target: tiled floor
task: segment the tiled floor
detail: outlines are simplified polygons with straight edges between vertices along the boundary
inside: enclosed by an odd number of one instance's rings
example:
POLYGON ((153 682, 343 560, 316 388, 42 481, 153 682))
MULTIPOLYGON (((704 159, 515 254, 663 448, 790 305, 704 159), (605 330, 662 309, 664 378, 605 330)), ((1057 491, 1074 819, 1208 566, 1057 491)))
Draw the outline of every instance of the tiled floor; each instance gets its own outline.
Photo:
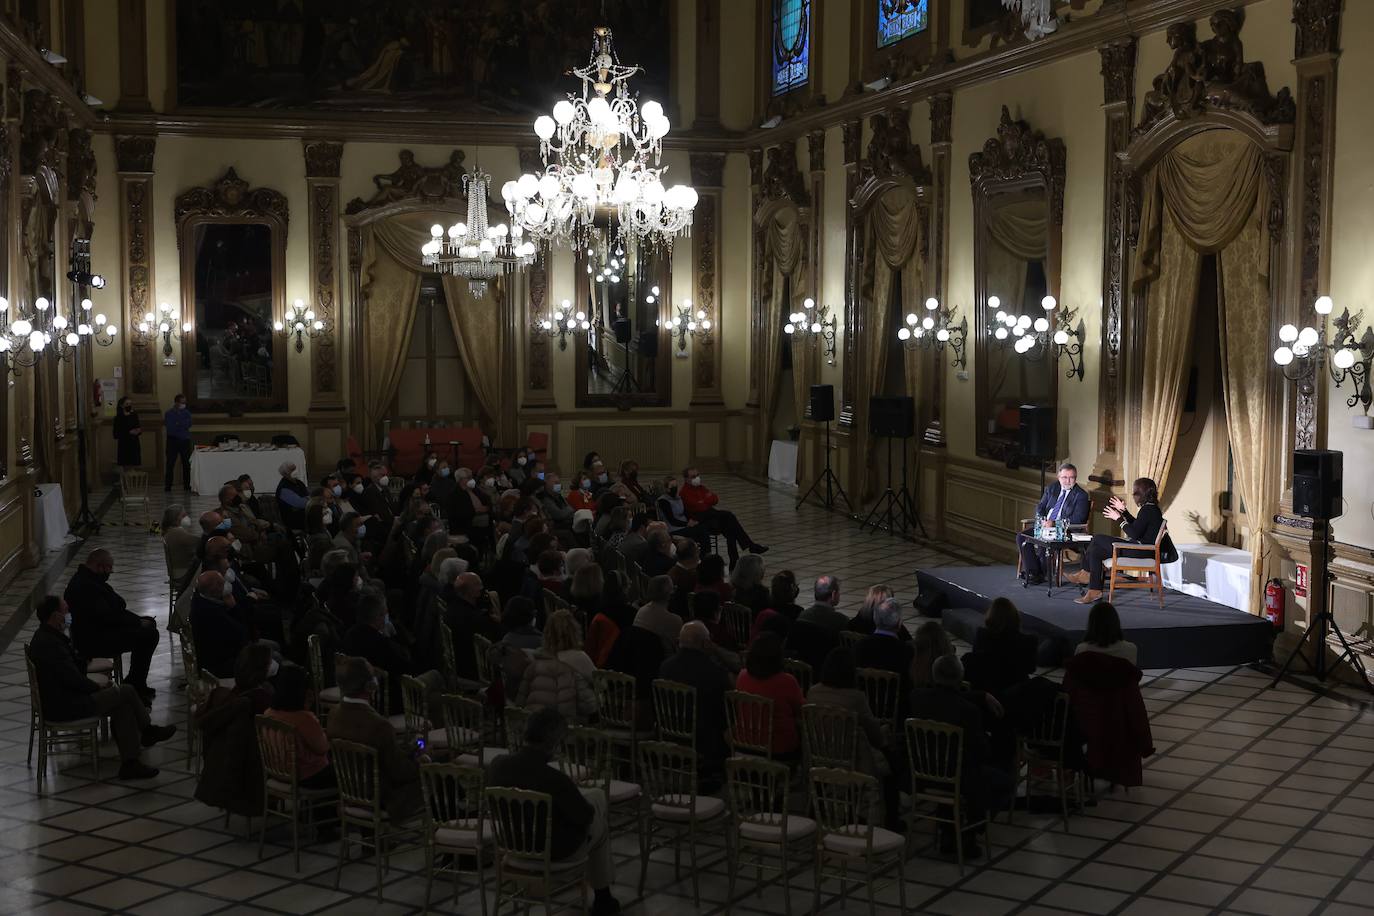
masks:
MULTIPOLYGON (((1019 814, 1015 826, 994 826, 992 862, 960 872, 927 849, 906 863, 908 908, 923 913, 1261 914, 1362 913, 1374 912, 1374 779, 1374 718, 1361 696, 1345 690, 1319 694, 1292 683, 1270 690, 1261 671, 1242 669, 1149 671, 1145 692, 1158 752, 1147 764, 1146 787, 1106 796, 1065 830, 1059 818, 1019 814)), ((33 630, 29 618, 0 657, 0 912, 110 912, 182 914, 256 912, 418 912, 423 899, 422 859, 413 852, 394 857, 380 906, 371 895, 374 870, 362 861, 346 867, 341 891, 333 890, 334 843, 310 848, 297 875, 276 831, 262 860, 239 819, 226 831, 222 816, 193 800, 194 781, 181 738, 147 755, 164 772, 151 786, 97 780, 73 758, 59 757, 45 798, 35 796, 33 771, 25 766, 29 708, 21 647, 33 630)), ((804 578, 826 571, 842 576, 846 608, 858 604, 867 585, 885 581, 909 599, 917 565, 978 561, 950 545, 913 545, 879 534, 858 534, 856 524, 809 507, 793 511, 793 491, 716 478, 711 481, 756 537, 774 548, 766 557, 770 571, 789 566, 804 578)), ((720 913, 726 894, 723 854, 715 847, 702 859, 702 908, 693 905, 689 880, 675 881, 670 854, 656 853, 645 899, 636 899, 637 853, 633 834, 614 838, 619 868, 616 892, 629 912, 647 914, 720 913)), ((112 582, 137 610, 166 619, 166 594, 160 543, 141 528, 109 526, 65 561, 56 553, 51 577, 59 591, 84 552, 96 544, 112 548, 118 561, 112 582)), ((156 721, 184 722, 183 699, 174 689, 165 635, 153 671, 156 721)), ((749 873, 742 878, 736 910, 779 914, 784 893, 775 883, 754 896, 749 873)), ((25 573, 0 599, 0 631, 19 611, 45 570, 25 573)), ((799 867, 790 880, 792 912, 808 912, 812 898, 811 872, 799 867)), ((881 913, 897 913, 897 887, 890 877, 875 884, 881 913)), ((453 909, 447 896, 436 909, 467 914, 480 912, 471 892, 453 909)), ((822 911, 840 911, 834 888, 825 887, 822 911)), ((108 745, 101 772, 108 780, 116 765, 108 745)), ((862 891, 849 910, 863 912, 862 891)))

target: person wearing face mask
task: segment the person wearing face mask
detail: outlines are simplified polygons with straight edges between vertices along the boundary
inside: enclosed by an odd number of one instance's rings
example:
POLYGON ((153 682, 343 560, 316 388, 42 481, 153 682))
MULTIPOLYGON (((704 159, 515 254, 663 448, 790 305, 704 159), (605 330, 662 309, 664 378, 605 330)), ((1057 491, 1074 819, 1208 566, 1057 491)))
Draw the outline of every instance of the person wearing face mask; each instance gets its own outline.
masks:
POLYGON ((171 492, 175 468, 179 462, 182 472, 183 486, 186 491, 191 491, 190 476, 190 460, 192 452, 191 433, 192 415, 187 406, 187 398, 179 392, 174 398, 172 406, 164 414, 164 433, 166 441, 164 483, 164 492, 171 492))
POLYGON ((451 534, 466 536, 471 542, 484 548, 493 543, 494 527, 492 523, 490 499, 480 487, 469 469, 460 467, 455 474, 455 488, 443 508, 451 534))
POLYGON ((367 476, 361 480, 364 489, 352 501, 357 510, 376 519, 376 543, 381 543, 381 538, 389 531, 396 516, 396 512, 389 487, 390 478, 384 465, 378 460, 373 459, 369 464, 367 476))
POLYGON ((155 618, 138 615, 128 609, 126 602, 108 583, 114 568, 114 558, 108 550, 96 548, 76 571, 66 588, 63 596, 75 619, 70 637, 83 658, 116 658, 126 652, 130 653, 130 663, 123 682, 135 688, 144 702, 150 704, 155 693, 146 683, 152 657, 160 640, 155 618))
POLYGON ((550 472, 545 474, 542 488, 537 494, 539 504, 545 516, 556 529, 571 532, 572 522, 575 509, 563 495, 563 490, 560 475, 550 472))
POLYGON ((235 553, 226 538, 216 537, 207 542, 205 550, 206 555, 202 571, 215 571, 224 576, 226 583, 226 592, 233 595, 237 617, 249 628, 251 638, 270 640, 276 649, 284 643, 284 633, 282 613, 269 602, 271 596, 244 573, 235 553))
POLYGON ((339 522, 339 532, 332 541, 335 549, 341 549, 348 553, 350 563, 364 570, 371 559, 371 553, 361 549, 361 545, 367 533, 367 518, 356 513, 348 513, 339 522))
POLYGON ((334 520, 332 510, 322 501, 312 501, 305 510, 305 528, 307 540, 307 553, 306 566, 310 572, 317 573, 325 553, 333 549, 333 535, 330 529, 334 520))
POLYGON ((682 500, 680 484, 676 478, 669 477, 664 480, 663 491, 656 501, 656 508, 659 520, 668 526, 669 533, 674 537, 688 538, 696 542, 701 554, 711 553, 710 532, 688 516, 682 500))
POLYGON ((328 492, 327 501, 331 502, 336 501, 342 497, 344 492, 343 485, 343 478, 335 474, 330 474, 321 479, 321 488, 328 492))
POLYGON ((633 460, 626 460, 621 463, 619 484, 622 490, 626 492, 627 498, 637 506, 648 506, 652 501, 649 493, 639 481, 639 464, 633 460))
POLYGON ((428 499, 443 506, 452 495, 456 487, 457 482, 450 464, 447 460, 438 460, 433 477, 429 484, 428 499))
POLYGON ((256 578, 285 600, 294 598, 299 582, 299 569, 293 543, 279 531, 274 531, 270 522, 257 516, 245 500, 236 483, 229 483, 220 488, 218 512, 230 523, 229 531, 242 546, 234 548, 256 578))
POLYGON ((530 463, 530 456, 523 451, 515 455, 510 465, 506 470, 506 474, 512 486, 519 488, 531 475, 528 467, 530 463))
POLYGON ((162 538, 166 554, 169 579, 180 584, 196 564, 201 541, 196 531, 196 526, 181 505, 169 505, 163 512, 161 523, 162 538))
POLYGON ((120 780, 147 779, 158 775, 158 770, 141 762, 141 750, 171 738, 177 730, 175 725, 154 726, 138 693, 132 684, 112 685, 106 679, 99 683, 86 674, 87 660, 77 652, 70 637, 71 617, 67 603, 57 595, 48 595, 38 601, 36 613, 39 624, 27 649, 35 669, 45 717, 50 722, 109 716, 111 732, 118 747, 121 760, 118 776, 120 780))
POLYGON ((111 431, 116 444, 116 463, 122 469, 135 469, 141 465, 141 448, 140 444, 141 428, 139 418, 130 399, 126 396, 119 399, 111 431))
POLYGON ((570 482, 570 489, 564 495, 567 503, 574 511, 583 510, 594 511, 596 506, 596 499, 592 491, 592 484, 590 475, 583 471, 573 476, 570 482))
POLYGON ((588 471, 591 480, 593 495, 599 497, 613 485, 610 479, 606 466, 598 457, 592 464, 588 471))
POLYGON ((235 481, 244 505, 260 520, 266 521, 262 508, 260 499, 257 494, 251 475, 245 474, 239 476, 235 481))
POLYGON ((290 461, 281 463, 278 469, 279 479, 275 492, 278 514, 284 525, 292 531, 300 531, 304 529, 304 513, 309 497, 309 490, 305 481, 297 478, 297 465, 290 461))
POLYGON ((431 453, 426 455, 420 467, 413 476, 415 481, 422 481, 428 483, 433 483, 434 479, 438 476, 438 469, 441 462, 437 455, 431 453))
POLYGON ((390 714, 402 712, 401 676, 406 674, 423 682, 428 694, 444 690, 443 676, 437 671, 427 670, 416 662, 411 653, 398 639, 388 634, 392 631, 385 594, 380 589, 365 585, 357 600, 357 623, 345 633, 343 652, 348 655, 366 659, 373 667, 385 670, 389 678, 388 691, 390 714))
POLYGON ((219 678, 231 678, 239 651, 251 641, 249 629, 238 611, 232 585, 221 571, 209 570, 198 575, 190 613, 192 637, 200 667, 219 678))
POLYGON ((764 554, 768 548, 755 542, 747 533, 732 512, 717 508, 719 497, 704 485, 699 470, 695 467, 686 467, 683 472, 683 483, 680 494, 688 519, 696 522, 712 534, 718 534, 726 539, 729 559, 732 569, 738 558, 740 545, 744 547, 751 553, 764 554))

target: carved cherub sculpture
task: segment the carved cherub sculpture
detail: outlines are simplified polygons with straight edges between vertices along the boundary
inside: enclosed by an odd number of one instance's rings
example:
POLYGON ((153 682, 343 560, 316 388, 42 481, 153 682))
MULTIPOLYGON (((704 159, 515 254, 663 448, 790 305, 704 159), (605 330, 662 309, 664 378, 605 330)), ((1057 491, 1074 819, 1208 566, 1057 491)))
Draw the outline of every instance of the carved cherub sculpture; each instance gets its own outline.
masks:
POLYGON ((1166 33, 1168 43, 1174 53, 1168 68, 1153 80, 1153 90, 1145 94, 1143 122, 1148 123, 1168 109, 1180 115, 1195 111, 1201 102, 1204 89, 1204 58, 1197 41, 1195 24, 1188 22, 1177 22, 1169 26, 1166 33))

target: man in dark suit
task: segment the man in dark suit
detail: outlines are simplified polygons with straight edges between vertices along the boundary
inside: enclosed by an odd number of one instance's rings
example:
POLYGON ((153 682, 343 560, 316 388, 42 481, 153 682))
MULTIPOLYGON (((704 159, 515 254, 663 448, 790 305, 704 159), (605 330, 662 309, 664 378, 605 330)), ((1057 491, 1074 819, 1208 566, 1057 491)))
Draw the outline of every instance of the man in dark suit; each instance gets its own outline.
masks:
POLYGON ((190 618, 192 637, 200 667, 219 678, 233 678, 239 651, 251 641, 249 630, 236 605, 231 585, 220 571, 206 571, 197 576, 195 594, 192 600, 190 618))
POLYGON ((438 671, 424 671, 404 645, 392 633, 385 596, 379 589, 368 587, 361 592, 357 604, 357 622, 344 636, 344 652, 349 655, 364 658, 373 666, 385 670, 389 676, 388 691, 390 714, 398 713, 402 710, 401 675, 415 676, 424 683, 429 693, 443 690, 443 677, 438 671))
MULTIPOLYGON (((1078 584, 1088 586, 1088 591, 1075 601, 1081 604, 1092 604, 1101 599, 1105 571, 1104 562, 1112 557, 1114 548, 1119 544, 1135 544, 1145 548, 1153 548, 1165 525, 1165 521, 1158 503, 1158 487, 1151 478, 1139 478, 1133 483, 1132 496, 1138 507, 1138 514, 1133 516, 1120 498, 1113 497, 1103 512, 1103 516, 1120 524, 1124 537, 1094 535, 1087 549, 1082 570, 1068 578, 1078 584)), ((1166 529, 1159 544, 1161 566, 1179 559, 1176 549, 1166 529)), ((1140 551, 1126 551, 1122 557, 1140 555, 1140 551)))
POLYGON ((615 872, 609 843, 606 794, 598 788, 580 789, 562 770, 550 764, 557 754, 568 728, 564 716, 554 707, 543 707, 531 715, 526 724, 524 746, 518 751, 497 757, 488 768, 485 783, 490 787, 506 787, 542 793, 551 797, 552 831, 548 841, 553 861, 586 859, 585 878, 595 894, 590 913, 594 916, 608 916, 620 912, 620 904, 610 891, 615 872))
POLYGON ((872 668, 898 673, 900 679, 897 723, 905 722, 911 688, 911 669, 914 653, 913 642, 900 639, 901 619, 901 606, 894 598, 886 598, 873 613, 875 631, 861 640, 854 649, 859 667, 872 668))
MULTIPOLYGON (((1068 525, 1085 525, 1091 512, 1091 498, 1077 483, 1077 469, 1072 463, 1064 462, 1059 466, 1056 483, 1049 485, 1045 490, 1036 508, 1036 517, 1063 521, 1068 525)), ((1017 541, 1022 561, 1022 575, 1030 586, 1044 582, 1042 551, 1034 540, 1036 532, 1027 530, 1018 534, 1017 541)))
POLYGON ((150 704, 156 692, 147 685, 147 677, 152 656, 159 642, 159 633, 155 619, 138 615, 128 610, 126 602, 108 583, 114 567, 113 555, 106 549, 95 549, 76 571, 65 590, 64 597, 73 614, 72 638, 78 652, 85 658, 116 658, 126 652, 130 653, 130 665, 123 682, 134 687, 145 704, 150 704))
POLYGON ((28 648, 35 667, 45 718, 52 723, 99 716, 110 718, 111 729, 121 756, 118 778, 122 780, 153 778, 160 771, 141 762, 141 749, 170 738, 176 731, 175 725, 157 726, 151 724, 148 712, 134 687, 129 684, 101 686, 86 675, 87 662, 78 656, 69 637, 71 618, 66 601, 55 595, 48 595, 39 601, 37 611, 39 626, 28 648))
POLYGON ((701 621, 692 621, 682 626, 679 636, 679 647, 676 653, 664 660, 660 668, 660 677, 696 688, 697 710, 697 748, 703 759, 703 767, 706 772, 717 773, 721 771, 728 751, 724 735, 726 729, 724 693, 732 688, 731 676, 707 652, 711 642, 708 628, 701 621))
POLYGON ((372 516, 379 520, 375 526, 370 526, 370 530, 375 530, 377 537, 383 540, 390 529, 396 514, 392 504, 389 488, 389 477, 385 468, 379 460, 373 459, 369 464, 368 475, 361 480, 363 491, 359 494, 354 494, 352 501, 357 511, 362 514, 372 516))
POLYGON ((814 603, 799 615, 798 622, 818 625, 834 630, 836 634, 848 628, 850 618, 836 609, 840 599, 840 579, 831 575, 822 575, 816 579, 813 591, 814 603))
POLYGON ((370 698, 376 685, 374 675, 368 663, 363 658, 349 657, 338 669, 337 680, 342 698, 340 704, 332 709, 327 720, 326 733, 331 740, 343 740, 369 746, 378 752, 381 802, 393 824, 403 822, 420 813, 423 803, 418 763, 415 757, 400 748, 397 743, 395 730, 389 721, 371 707, 370 698))

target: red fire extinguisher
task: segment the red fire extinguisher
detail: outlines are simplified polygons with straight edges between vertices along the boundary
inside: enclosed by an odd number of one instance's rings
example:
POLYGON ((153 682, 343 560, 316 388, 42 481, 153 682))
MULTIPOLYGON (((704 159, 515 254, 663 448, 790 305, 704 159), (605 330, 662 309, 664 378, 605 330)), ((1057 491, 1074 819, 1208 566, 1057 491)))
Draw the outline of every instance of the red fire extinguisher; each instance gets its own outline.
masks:
POLYGON ((1285 598, 1285 589, 1280 579, 1274 578, 1267 583, 1265 589, 1265 604, 1264 617, 1274 626, 1281 629, 1284 624, 1285 598))

